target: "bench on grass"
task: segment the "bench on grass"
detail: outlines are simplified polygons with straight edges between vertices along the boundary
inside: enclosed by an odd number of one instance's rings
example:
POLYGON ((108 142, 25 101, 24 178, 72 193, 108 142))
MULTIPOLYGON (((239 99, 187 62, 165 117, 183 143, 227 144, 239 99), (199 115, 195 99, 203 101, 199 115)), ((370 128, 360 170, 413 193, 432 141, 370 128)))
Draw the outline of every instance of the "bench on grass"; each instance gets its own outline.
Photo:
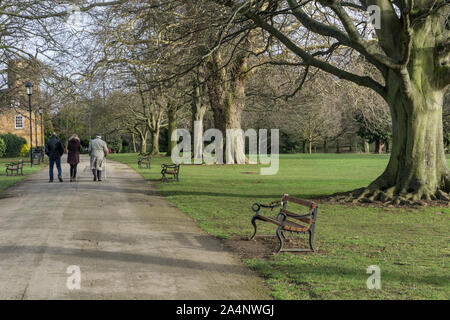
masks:
POLYGON ((20 171, 20 175, 23 175, 23 167, 24 161, 22 160, 18 160, 20 161, 13 162, 6 164, 6 175, 9 176, 9 174, 13 175, 14 171, 18 177, 19 174, 19 170, 20 171))
POLYGON ((162 168, 161 172, 162 176, 162 180, 163 182, 167 182, 173 180, 179 181, 179 178, 180 164, 162 164, 162 168), (169 177, 168 176, 172 176, 169 180, 169 177))
POLYGON ((150 154, 139 154, 138 157, 138 168, 142 168, 143 165, 146 165, 146 168, 149 169, 151 168, 151 160, 152 158, 150 154))
POLYGON ((266 205, 258 203, 252 204, 252 209, 255 213, 252 218, 251 222, 254 227, 254 232, 250 239, 253 239, 256 235, 257 229, 256 220, 259 220, 271 223, 276 225, 276 236, 278 237, 280 245, 276 253, 284 251, 298 252, 307 251, 315 251, 313 244, 316 218, 317 217, 318 207, 316 203, 293 197, 285 194, 280 201, 274 201, 266 205), (287 239, 284 233, 286 231, 298 234, 309 234, 309 241, 310 249, 297 248, 289 249, 283 249, 283 242, 287 239), (309 211, 307 214, 298 214, 287 210, 288 202, 294 203, 308 207, 309 211), (260 213, 261 208, 274 210, 272 209, 280 207, 279 212, 273 217, 267 216, 260 213))

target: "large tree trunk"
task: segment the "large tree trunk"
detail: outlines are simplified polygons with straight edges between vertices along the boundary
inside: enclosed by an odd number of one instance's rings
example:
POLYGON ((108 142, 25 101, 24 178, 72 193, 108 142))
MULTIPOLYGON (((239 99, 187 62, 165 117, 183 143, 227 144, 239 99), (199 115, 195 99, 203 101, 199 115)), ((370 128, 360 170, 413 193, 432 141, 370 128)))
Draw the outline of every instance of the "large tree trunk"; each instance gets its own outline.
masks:
POLYGON ((160 154, 159 147, 159 141, 160 131, 160 127, 158 126, 156 130, 152 132, 152 155, 158 155, 160 154))
MULTIPOLYGON (((408 67, 395 72, 389 70, 386 80, 387 93, 386 100, 390 107, 392 122, 392 146, 389 164, 383 174, 368 187, 371 191, 370 198, 383 201, 393 201, 398 204, 414 202, 421 203, 421 200, 441 199, 449 201, 450 183, 450 177, 444 151, 442 113, 444 98, 449 74, 445 72, 449 62, 448 49, 442 51, 437 45, 437 41, 446 40, 438 38, 444 35, 442 20, 442 16, 437 15, 431 15, 413 26, 411 37, 411 52, 408 67), (445 58, 441 61, 439 56, 443 52, 445 58)), ((447 14, 450 12, 447 6, 447 14)))
POLYGON ((139 134, 140 142, 140 152, 141 154, 145 154, 147 151, 147 132, 144 132, 139 134))
POLYGON ((234 60, 233 66, 230 71, 230 79, 227 79, 227 74, 224 68, 222 68, 222 59, 219 51, 215 51, 212 55, 208 63, 208 67, 211 73, 208 82, 208 91, 210 98, 211 107, 213 110, 215 127, 223 132, 224 139, 224 143, 229 140, 229 148, 225 149, 226 164, 244 164, 248 161, 245 155, 245 141, 241 131, 241 126, 242 112, 245 106, 245 81, 248 76, 245 72, 247 71, 247 56, 245 52, 240 52, 234 60), (235 130, 235 137, 227 136, 227 130, 235 130))
POLYGON ((136 153, 137 151, 136 144, 136 140, 135 135, 136 134, 132 133, 132 142, 133 152, 136 153))
POLYGON ((450 185, 449 174, 446 161, 443 142, 442 109, 444 92, 439 90, 431 90, 421 85, 413 93, 413 102, 399 90, 392 95, 390 102, 393 124, 393 140, 390 161, 385 171, 369 188, 375 188, 385 190, 380 196, 389 199, 396 195, 397 202, 408 200, 426 200, 440 198, 448 198, 442 191, 448 193, 450 185))
POLYGON ((194 81, 193 88, 192 113, 192 117, 193 143, 192 147, 194 162, 196 164, 203 164, 203 126, 204 116, 206 111, 207 105, 203 103, 204 97, 204 86, 201 82, 200 71, 197 72, 197 77, 194 81))
POLYGON ((365 139, 364 140, 364 144, 363 142, 364 146, 364 153, 369 153, 370 151, 370 146, 369 142, 365 139))
POLYGON ((450 189, 450 178, 444 151, 442 116, 442 109, 445 90, 433 88, 424 76, 420 81, 414 81, 417 77, 412 77, 413 86, 407 94, 399 86, 400 81, 395 75, 391 75, 388 81, 389 93, 388 101, 391 110, 393 129, 391 154, 389 163, 383 174, 358 196, 359 199, 371 200, 379 200, 383 202, 388 202, 392 201, 397 204, 412 203, 419 203, 423 200, 441 199, 449 201, 448 193, 450 189))
POLYGON ((159 108, 161 109, 157 111, 152 114, 151 118, 147 119, 147 127, 150 132, 151 132, 152 136, 152 150, 151 154, 154 155, 158 155, 160 154, 159 145, 159 140, 161 125, 162 114, 163 114, 162 108, 159 108))
POLYGON ((178 108, 176 107, 169 107, 168 110, 168 145, 167 156, 171 156, 172 149, 177 145, 177 141, 172 141, 172 135, 177 129, 177 114, 178 108))
POLYGON ((328 153, 328 144, 326 139, 324 139, 323 144, 323 151, 324 153, 328 153))
POLYGON ((235 85, 236 86, 229 95, 225 105, 226 130, 230 129, 234 130, 234 136, 230 137, 228 133, 225 135, 226 139, 231 141, 231 143, 227 143, 225 152, 227 165, 235 163, 240 164, 245 164, 247 161, 245 154, 245 140, 241 130, 242 112, 245 106, 245 89, 242 81, 238 81, 235 85))

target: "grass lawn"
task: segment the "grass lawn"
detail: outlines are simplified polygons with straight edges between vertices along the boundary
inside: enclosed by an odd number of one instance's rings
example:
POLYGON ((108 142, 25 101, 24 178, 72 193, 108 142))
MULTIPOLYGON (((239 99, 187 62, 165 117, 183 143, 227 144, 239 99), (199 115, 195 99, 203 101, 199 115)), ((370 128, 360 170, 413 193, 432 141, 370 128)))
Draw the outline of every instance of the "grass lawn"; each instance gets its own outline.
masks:
MULTIPOLYGON (((318 253, 297 254, 285 253, 264 258, 252 258, 244 259, 248 266, 264 277, 275 298, 284 299, 450 299, 449 239, 450 223, 449 219, 450 207, 439 207, 415 209, 381 208, 371 208, 360 206, 332 205, 320 204, 317 221, 315 243, 318 253), (381 270, 381 290, 369 290, 365 284, 369 276, 366 272, 369 265, 378 265, 381 270)), ((297 155, 280 155, 280 169, 277 175, 265 176, 257 174, 261 165, 221 166, 204 166, 182 165, 179 183, 156 183, 158 191, 197 221, 201 228, 215 236, 226 239, 250 236, 253 229, 250 222, 252 214, 251 205, 254 201, 263 202, 280 199, 284 192, 304 199, 365 186, 382 172, 388 161, 388 155, 327 154, 297 155)), ((160 164, 171 162, 169 158, 153 158, 152 169, 137 169, 136 154, 117 154, 110 157, 127 164, 149 180, 160 179, 160 164)), ((274 233, 274 226, 260 223, 261 229, 267 233, 274 233)))
POLYGON ((22 180, 27 176, 40 170, 45 166, 44 164, 38 165, 34 165, 31 169, 29 162, 29 158, 0 158, 0 192, 12 185, 22 180), (22 159, 24 160, 23 176, 7 176, 5 171, 6 167, 6 164, 12 162, 16 161, 22 159))

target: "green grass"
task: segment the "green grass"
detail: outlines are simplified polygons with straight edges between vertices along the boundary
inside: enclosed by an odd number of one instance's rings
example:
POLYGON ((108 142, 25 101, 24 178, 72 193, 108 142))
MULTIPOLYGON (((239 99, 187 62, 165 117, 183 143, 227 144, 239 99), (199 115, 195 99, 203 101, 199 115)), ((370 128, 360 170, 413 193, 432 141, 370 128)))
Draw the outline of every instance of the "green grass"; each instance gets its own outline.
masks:
MULTIPOLYGON (((414 209, 382 208, 369 208, 361 206, 329 205, 322 204, 319 208, 315 243, 320 253, 302 254, 284 253, 264 259, 246 259, 245 263, 264 277, 275 298, 285 299, 450 299, 449 255, 450 207, 439 207, 414 209), (366 286, 366 268, 372 264, 381 268, 381 290, 369 290, 366 286)), ((197 221, 201 228, 213 235, 222 238, 251 235, 252 229, 250 222, 252 214, 250 207, 254 201, 265 202, 281 198, 284 192, 304 199, 365 186, 382 172, 388 161, 387 155, 326 154, 302 155, 281 155, 279 173, 273 176, 264 176, 249 173, 259 172, 260 165, 226 166, 204 166, 182 165, 180 183, 157 183, 158 191, 197 221)), ((152 169, 137 169, 136 154, 118 154, 110 157, 129 165, 149 180, 160 179, 160 164, 170 162, 170 158, 154 158, 152 169)), ((263 233, 274 233, 273 225, 260 224, 263 233)))
POLYGON ((44 166, 43 164, 39 165, 35 165, 31 168, 29 164, 29 158, 0 158, 0 192, 7 188, 24 179, 29 175, 38 171, 42 169, 44 166), (23 176, 7 176, 5 171, 6 167, 6 164, 12 162, 16 161, 22 159, 24 160, 23 176))

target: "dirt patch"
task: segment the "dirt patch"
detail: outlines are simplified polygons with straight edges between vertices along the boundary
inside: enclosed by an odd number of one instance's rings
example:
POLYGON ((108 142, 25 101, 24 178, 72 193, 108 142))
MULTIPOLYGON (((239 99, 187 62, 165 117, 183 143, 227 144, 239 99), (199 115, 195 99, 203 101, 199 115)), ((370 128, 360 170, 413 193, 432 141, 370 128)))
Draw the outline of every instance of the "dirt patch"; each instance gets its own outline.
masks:
POLYGON ((259 172, 255 171, 250 171, 246 172, 240 172, 243 174, 259 174, 259 172))
MULTIPOLYGON (((224 240, 226 246, 239 255, 241 259, 266 259, 275 253, 279 246, 279 242, 277 237, 266 235, 268 236, 257 236, 256 239, 251 240, 247 237, 239 237, 237 236, 230 239, 224 240)), ((290 237, 284 241, 283 249, 294 248, 309 248, 308 241, 299 237, 290 237)), ((311 254, 311 252, 290 252, 290 254, 311 254)))

